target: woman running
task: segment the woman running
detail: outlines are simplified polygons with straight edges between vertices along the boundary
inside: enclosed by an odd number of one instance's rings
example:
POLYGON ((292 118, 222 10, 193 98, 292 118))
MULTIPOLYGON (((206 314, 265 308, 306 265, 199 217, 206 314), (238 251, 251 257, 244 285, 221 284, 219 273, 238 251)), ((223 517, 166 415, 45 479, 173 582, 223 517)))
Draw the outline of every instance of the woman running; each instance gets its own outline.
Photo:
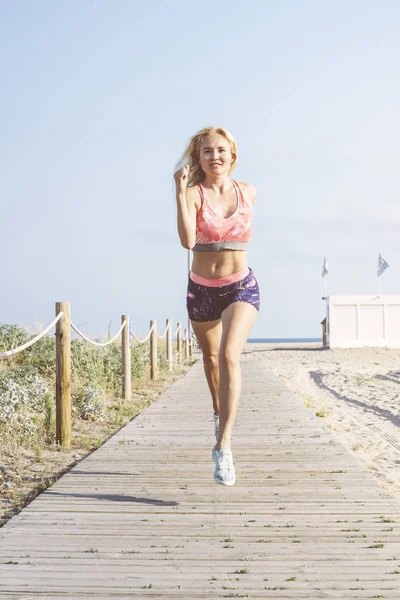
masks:
POLYGON ((231 486, 236 482, 231 446, 231 437, 241 391, 241 377, 240 356, 258 312, 260 299, 258 284, 251 269, 247 265, 246 253, 247 243, 251 239, 252 207, 256 197, 256 189, 249 184, 229 179, 238 159, 237 145, 232 135, 223 128, 208 127, 201 130, 191 138, 175 173, 176 193, 179 235, 182 246, 193 251, 193 260, 189 276, 187 292, 187 309, 194 332, 202 351, 204 369, 213 402, 216 443, 212 451, 215 468, 214 478, 217 483, 231 486))

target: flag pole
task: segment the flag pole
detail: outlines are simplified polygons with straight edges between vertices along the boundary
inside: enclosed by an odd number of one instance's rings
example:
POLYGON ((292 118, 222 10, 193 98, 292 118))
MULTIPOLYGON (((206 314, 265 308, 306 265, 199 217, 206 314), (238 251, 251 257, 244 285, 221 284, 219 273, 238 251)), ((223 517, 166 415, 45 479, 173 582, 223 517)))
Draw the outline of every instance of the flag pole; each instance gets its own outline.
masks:
POLYGON ((382 256, 380 253, 378 259, 378 264, 377 273, 379 281, 379 296, 383 295, 382 294, 382 284, 381 279, 382 275, 386 269, 390 266, 387 262, 382 256))
POLYGON ((326 257, 324 257, 324 261, 323 265, 322 274, 323 279, 325 279, 325 298, 327 297, 328 293, 328 267, 326 259, 326 257))

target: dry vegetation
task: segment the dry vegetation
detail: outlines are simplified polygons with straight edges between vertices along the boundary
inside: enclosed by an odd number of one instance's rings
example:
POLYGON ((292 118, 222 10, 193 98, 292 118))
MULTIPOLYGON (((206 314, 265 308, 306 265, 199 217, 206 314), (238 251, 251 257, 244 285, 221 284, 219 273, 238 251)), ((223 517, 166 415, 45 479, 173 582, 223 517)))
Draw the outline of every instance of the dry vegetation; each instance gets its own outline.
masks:
MULTIPOLYGON (((137 344, 132 347, 132 399, 128 401, 121 399, 121 349, 117 343, 104 348, 96 348, 78 340, 72 341, 72 396, 73 406, 72 429, 72 446, 70 450, 60 448, 55 441, 55 344, 53 338, 45 337, 30 348, 12 358, 0 361, 0 526, 84 457, 97 448, 145 408, 171 384, 185 373, 190 365, 179 365, 174 354, 174 371, 168 370, 164 340, 159 340, 158 358, 159 364, 159 375, 156 381, 149 380, 149 344, 137 344)), ((0 325, 0 353, 27 341, 30 337, 26 331, 15 326, 0 325)))

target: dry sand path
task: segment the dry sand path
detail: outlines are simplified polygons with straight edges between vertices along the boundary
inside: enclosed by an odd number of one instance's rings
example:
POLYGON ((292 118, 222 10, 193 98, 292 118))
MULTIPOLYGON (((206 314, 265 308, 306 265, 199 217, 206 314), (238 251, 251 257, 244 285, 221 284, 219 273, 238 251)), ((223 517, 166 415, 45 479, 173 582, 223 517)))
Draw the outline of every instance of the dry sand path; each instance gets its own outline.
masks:
POLYGON ((238 481, 232 489, 214 484, 211 451, 214 439, 211 406, 200 361, 182 379, 171 386, 155 403, 35 500, 0 530, 0 598, 18 600, 74 598, 180 600, 235 598, 303 599, 308 598, 400 598, 400 503, 386 492, 333 435, 325 420, 317 417, 251 353, 243 355, 243 391, 234 438, 234 454, 238 481))

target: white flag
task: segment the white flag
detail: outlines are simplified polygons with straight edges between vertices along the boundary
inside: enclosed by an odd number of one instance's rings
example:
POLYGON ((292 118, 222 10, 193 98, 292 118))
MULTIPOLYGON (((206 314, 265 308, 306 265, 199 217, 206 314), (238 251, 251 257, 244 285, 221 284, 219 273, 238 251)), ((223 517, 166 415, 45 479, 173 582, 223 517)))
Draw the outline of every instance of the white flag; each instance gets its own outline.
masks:
POLYGON ((324 261, 322 273, 322 277, 323 277, 328 274, 328 266, 327 262, 326 257, 324 257, 324 261))
POLYGON ((379 253, 378 265, 377 269, 377 273, 378 277, 382 275, 385 270, 390 266, 380 254, 379 253))

